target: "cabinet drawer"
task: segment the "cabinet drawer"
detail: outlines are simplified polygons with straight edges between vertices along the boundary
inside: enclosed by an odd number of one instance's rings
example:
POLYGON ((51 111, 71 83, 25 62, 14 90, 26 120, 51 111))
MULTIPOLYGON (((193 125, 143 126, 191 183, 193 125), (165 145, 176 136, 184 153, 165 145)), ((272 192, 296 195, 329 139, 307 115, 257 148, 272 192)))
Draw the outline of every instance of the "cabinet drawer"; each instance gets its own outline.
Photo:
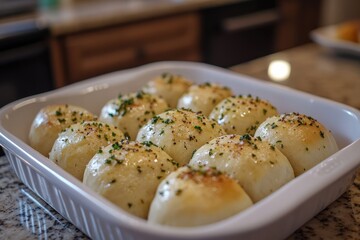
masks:
POLYGON ((67 63, 68 75, 70 82, 73 82, 104 73, 124 68, 131 67, 153 61, 166 60, 190 60, 195 61, 200 60, 199 45, 199 17, 194 13, 180 15, 155 19, 144 22, 134 23, 123 26, 120 26, 67 36, 64 41, 67 63))

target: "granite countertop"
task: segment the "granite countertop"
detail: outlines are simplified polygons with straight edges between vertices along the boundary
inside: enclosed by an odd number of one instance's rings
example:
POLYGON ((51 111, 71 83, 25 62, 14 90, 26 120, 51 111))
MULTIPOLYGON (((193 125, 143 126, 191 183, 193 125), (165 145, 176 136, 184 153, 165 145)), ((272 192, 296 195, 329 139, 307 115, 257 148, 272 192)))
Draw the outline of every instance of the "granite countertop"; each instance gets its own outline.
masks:
POLYGON ((246 0, 224 0, 220 1, 212 0, 133 0, 106 0, 102 1, 94 0, 89 1, 65 0, 58 6, 51 9, 46 9, 38 13, 38 22, 49 26, 53 35, 57 36, 96 28, 104 27, 110 25, 123 23, 155 17, 191 11, 196 11, 203 8, 219 6, 244 1, 246 0))
POLYGON ((194 12, 206 8, 223 6, 248 0, 223 0, 221 1, 211 0, 124 0, 50 0, 59 3, 55 6, 43 8, 39 5, 37 9, 32 12, 1 18, 0 19, 0 24, 12 23, 17 21, 28 20, 35 21, 40 27, 48 27, 52 36, 59 36, 76 33, 93 29, 102 28, 110 26, 153 18, 189 12, 194 12))
POLYGON ((276 53, 230 68, 234 71, 251 76, 255 78, 276 83, 282 85, 340 102, 351 106, 360 109, 360 56, 343 55, 323 48, 315 44, 309 44, 282 52, 276 53), (270 72, 274 72, 272 78, 270 72))
MULTIPOLYGON (((360 58, 353 58, 336 55, 319 47, 314 44, 310 44, 261 58, 232 68, 236 72, 247 74, 266 81, 271 81, 269 74, 269 65, 275 61, 282 61, 283 67, 285 62, 287 75, 278 70, 277 83, 325 97, 356 107, 360 109, 360 58)), ((0 239, 87 239, 89 238, 55 211, 18 180, 4 155, 0 160, 0 239)), ((348 239, 353 240, 360 239, 360 171, 358 171, 353 183, 342 196, 292 234, 288 239, 348 239)))

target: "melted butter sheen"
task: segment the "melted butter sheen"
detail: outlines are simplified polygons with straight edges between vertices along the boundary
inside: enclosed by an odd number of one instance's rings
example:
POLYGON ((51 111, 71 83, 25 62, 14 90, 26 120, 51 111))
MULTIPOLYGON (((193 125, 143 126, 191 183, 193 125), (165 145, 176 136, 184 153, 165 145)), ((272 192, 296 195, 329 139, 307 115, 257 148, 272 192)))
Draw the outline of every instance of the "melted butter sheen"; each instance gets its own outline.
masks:
POLYGON ((213 167, 220 171, 225 173, 236 180, 244 189, 249 195, 252 200, 256 202, 262 199, 294 178, 294 172, 287 158, 277 149, 267 142, 248 136, 244 139, 239 135, 225 135, 214 139, 197 150, 191 160, 189 165, 197 169, 213 167), (213 158, 209 157, 210 153, 216 157, 213 158))
POLYGON ((95 155, 90 161, 85 171, 83 182, 88 186, 101 195, 128 212, 142 218, 147 218, 150 204, 155 194, 157 186, 166 176, 177 169, 177 163, 172 160, 171 157, 158 147, 148 144, 142 144, 140 143, 123 140, 115 145, 110 145, 104 148, 102 152, 95 155))
POLYGON ((297 177, 331 155, 339 150, 334 138, 329 130, 318 121, 306 115, 295 113, 290 113, 288 114, 283 114, 279 116, 271 117, 261 124, 255 134, 255 136, 258 136, 276 146, 289 160, 297 177))

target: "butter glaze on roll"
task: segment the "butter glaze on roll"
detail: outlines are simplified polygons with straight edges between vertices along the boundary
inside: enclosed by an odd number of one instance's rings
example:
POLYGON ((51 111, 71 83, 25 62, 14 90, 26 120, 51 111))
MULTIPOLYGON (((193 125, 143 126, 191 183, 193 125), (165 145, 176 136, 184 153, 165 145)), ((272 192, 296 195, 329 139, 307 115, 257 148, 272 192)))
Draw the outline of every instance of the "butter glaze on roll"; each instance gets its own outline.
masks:
POLYGON ((253 201, 257 202, 275 191, 294 178, 294 172, 287 158, 275 147, 269 143, 258 138, 251 137, 249 134, 244 135, 227 135, 214 139, 197 150, 194 154, 189 164, 191 167, 198 169, 215 167, 217 169, 227 174, 238 182, 244 189, 253 201))
POLYGON ((242 135, 248 133, 254 135, 255 131, 261 123, 271 116, 277 115, 278 113, 275 107, 267 101, 261 99, 257 97, 245 96, 233 96, 225 99, 220 102, 212 111, 208 117, 218 122, 224 129, 228 134, 238 134, 242 135))
POLYGON ((249 197, 237 182, 226 175, 214 169, 198 170, 185 166, 170 174, 167 178, 163 180, 159 186, 155 197, 151 204, 148 221, 157 224, 181 227, 193 227, 213 223, 224 219, 234 215, 249 207, 253 204, 249 197))
POLYGON ((268 119, 260 125, 254 136, 258 136, 276 146, 288 159, 292 165, 296 176, 298 176, 305 172, 339 150, 336 142, 331 132, 319 122, 313 118, 300 113, 287 113, 279 116, 275 116, 268 119))
POLYGON ((168 105, 165 100, 157 96, 143 93, 144 92, 138 92, 125 95, 119 97, 111 100, 102 108, 99 120, 117 126, 124 134, 129 136, 134 141, 140 128, 150 119, 157 114, 161 113, 168 109, 168 105))
POLYGON ((96 153, 102 147, 118 141, 125 138, 124 137, 123 133, 116 127, 112 125, 96 121, 88 121, 86 122, 74 124, 59 134, 59 136, 55 141, 54 145, 49 155, 50 159, 62 168, 78 179, 82 181, 85 168, 89 161, 96 153))
POLYGON ((83 182, 99 194, 123 209, 128 212, 142 218, 147 218, 150 205, 159 184, 166 176, 177 169, 178 163, 172 160, 170 156, 163 151, 158 147, 149 142, 140 143, 136 142, 130 142, 126 139, 104 148, 93 157, 86 168, 83 182))
POLYGON ((232 95, 232 91, 228 87, 222 86, 218 84, 212 83, 206 83, 198 85, 192 85, 186 93, 179 99, 177 107, 182 108, 189 109, 195 112, 202 112, 205 116, 209 116, 210 113, 217 104, 224 99, 232 95))
POLYGON ((189 161, 194 151, 201 146, 212 139, 225 134, 225 132, 220 125, 219 125, 214 121, 210 120, 200 113, 195 113, 189 110, 170 110, 153 117, 149 122, 140 129, 136 140, 140 142, 145 141, 150 141, 160 147, 172 157, 177 162, 181 165, 186 165, 189 161))
POLYGON ((178 100, 188 89, 192 85, 191 81, 180 75, 168 73, 164 73, 162 74, 146 84, 142 90, 146 93, 156 95, 162 98, 168 103, 171 108, 176 108, 178 100))
POLYGON ((50 105, 45 107, 40 110, 33 121, 29 134, 29 142, 31 147, 38 151, 45 156, 48 157, 54 143, 59 133, 68 127, 73 124, 82 122, 87 121, 96 120, 96 116, 85 109, 81 107, 72 105, 64 104, 57 104, 55 105, 50 105))

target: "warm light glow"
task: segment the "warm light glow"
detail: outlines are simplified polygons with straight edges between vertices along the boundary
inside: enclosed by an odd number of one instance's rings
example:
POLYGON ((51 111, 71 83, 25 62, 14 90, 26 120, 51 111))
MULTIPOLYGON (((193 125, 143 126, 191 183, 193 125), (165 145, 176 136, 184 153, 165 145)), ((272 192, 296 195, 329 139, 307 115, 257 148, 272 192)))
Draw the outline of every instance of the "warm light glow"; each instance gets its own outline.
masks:
POLYGON ((291 66, 290 65, 287 61, 281 60, 274 60, 269 64, 268 71, 268 76, 274 81, 284 81, 288 79, 290 75, 291 70, 291 66))

